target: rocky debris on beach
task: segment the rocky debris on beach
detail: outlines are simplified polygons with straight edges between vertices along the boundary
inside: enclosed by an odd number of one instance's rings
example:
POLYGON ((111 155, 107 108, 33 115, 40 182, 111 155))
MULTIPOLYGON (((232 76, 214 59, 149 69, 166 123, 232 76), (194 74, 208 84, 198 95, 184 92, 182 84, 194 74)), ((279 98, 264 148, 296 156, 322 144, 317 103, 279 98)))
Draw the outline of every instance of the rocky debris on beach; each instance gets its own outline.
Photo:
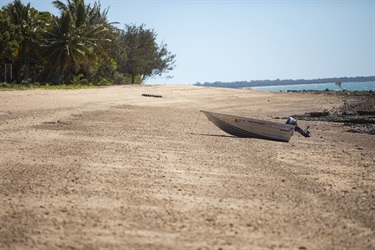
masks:
POLYGON ((336 95, 343 99, 343 105, 339 107, 321 111, 313 112, 306 113, 302 115, 294 115, 294 117, 301 120, 314 121, 320 121, 335 122, 344 123, 344 125, 349 127, 348 132, 375 134, 375 91, 358 91, 348 92, 344 91, 338 92, 331 91, 327 92, 328 91, 317 91, 313 93, 320 94, 336 95))

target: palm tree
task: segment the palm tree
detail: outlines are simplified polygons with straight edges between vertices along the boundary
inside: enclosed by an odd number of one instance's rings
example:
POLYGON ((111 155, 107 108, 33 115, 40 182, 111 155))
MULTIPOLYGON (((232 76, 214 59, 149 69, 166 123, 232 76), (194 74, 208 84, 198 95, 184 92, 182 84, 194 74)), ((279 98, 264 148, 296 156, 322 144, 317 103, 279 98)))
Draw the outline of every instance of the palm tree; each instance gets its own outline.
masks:
POLYGON ((0 10, 0 34, 2 34, 0 37, 0 62, 3 63, 13 63, 16 58, 17 58, 18 54, 19 43, 22 39, 19 27, 18 27, 12 23, 7 12, 0 10))
POLYGON ((17 54, 20 59, 19 63, 25 65, 23 81, 28 81, 29 77, 30 63, 30 58, 38 44, 38 33, 40 25, 38 16, 39 12, 34 9, 30 7, 30 3, 26 6, 22 4, 20 0, 14 0, 14 2, 8 6, 7 10, 11 20, 13 24, 19 28, 21 35, 21 37, 17 54))
POLYGON ((54 17, 51 27, 51 31, 45 31, 44 35, 46 40, 43 51, 46 58, 53 73, 52 79, 52 83, 56 84, 61 82, 62 78, 66 71, 68 69, 74 72, 79 70, 79 63, 83 60, 85 56, 84 47, 78 34, 75 34, 73 28, 72 23, 71 16, 65 12, 60 18, 54 17))
POLYGON ((71 15, 76 27, 79 27, 85 24, 85 22, 87 19, 86 11, 86 7, 84 1, 85 0, 67 0, 68 4, 67 5, 63 3, 63 2, 59 0, 54 0, 56 1, 53 1, 54 6, 62 12, 62 13, 66 12, 70 14, 71 15))
POLYGON ((102 51, 99 41, 104 41, 106 40, 101 38, 101 34, 107 29, 103 24, 90 25, 88 15, 90 8, 85 6, 83 0, 68 0, 68 5, 66 5, 60 1, 55 1, 53 2, 56 7, 62 11, 61 17, 54 17, 52 24, 51 29, 45 31, 45 39, 44 52, 52 67, 51 69, 55 69, 55 75, 52 77, 53 83, 60 83, 63 76, 65 76, 69 73, 77 74, 80 70, 84 70, 86 65, 91 61, 95 61, 97 57, 94 51, 102 51))

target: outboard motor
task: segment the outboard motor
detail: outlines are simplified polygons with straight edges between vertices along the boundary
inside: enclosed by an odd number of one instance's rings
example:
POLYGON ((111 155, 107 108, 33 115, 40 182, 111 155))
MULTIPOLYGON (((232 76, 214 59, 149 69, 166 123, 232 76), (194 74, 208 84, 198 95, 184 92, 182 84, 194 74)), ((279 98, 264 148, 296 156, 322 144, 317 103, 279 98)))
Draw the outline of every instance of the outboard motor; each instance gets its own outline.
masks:
POLYGON ((293 118, 294 117, 289 117, 286 122, 286 124, 295 125, 295 129, 293 129, 297 132, 298 132, 305 137, 310 137, 310 132, 308 130, 309 126, 304 130, 303 130, 299 127, 297 123, 297 119, 293 118))

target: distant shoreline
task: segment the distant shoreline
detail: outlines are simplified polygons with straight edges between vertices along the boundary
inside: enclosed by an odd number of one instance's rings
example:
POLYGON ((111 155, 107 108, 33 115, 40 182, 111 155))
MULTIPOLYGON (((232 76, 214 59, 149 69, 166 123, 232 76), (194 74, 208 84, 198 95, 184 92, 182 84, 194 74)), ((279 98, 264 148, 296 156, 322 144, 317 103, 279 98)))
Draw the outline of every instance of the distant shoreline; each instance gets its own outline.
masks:
POLYGON ((220 81, 209 83, 210 82, 202 83, 198 83, 192 85, 197 86, 215 87, 228 88, 240 88, 263 87, 273 86, 296 85, 305 85, 314 84, 339 83, 345 83, 352 82, 350 83, 361 82, 370 82, 375 81, 375 76, 362 76, 360 77, 348 77, 332 78, 310 79, 309 80, 303 79, 299 79, 295 80, 287 79, 282 80, 278 79, 274 80, 257 80, 247 81, 225 82, 218 82, 220 81))
POLYGON ((309 92, 316 91, 344 91, 375 91, 375 81, 368 82, 355 82, 333 83, 323 83, 311 84, 289 85, 263 86, 259 87, 250 87, 244 89, 251 89, 263 91, 276 92, 299 92, 304 91, 302 92, 309 91, 309 92))

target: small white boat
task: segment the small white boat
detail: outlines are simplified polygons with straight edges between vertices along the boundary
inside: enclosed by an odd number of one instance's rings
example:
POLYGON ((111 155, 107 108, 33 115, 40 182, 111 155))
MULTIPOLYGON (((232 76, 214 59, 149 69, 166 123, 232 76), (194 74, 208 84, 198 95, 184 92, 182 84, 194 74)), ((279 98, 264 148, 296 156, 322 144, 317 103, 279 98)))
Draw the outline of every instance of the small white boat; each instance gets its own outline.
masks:
POLYGON ((206 111, 201 110, 201 112, 205 114, 209 120, 213 123, 219 128, 229 134, 239 137, 255 138, 271 140, 286 142, 288 143, 295 130, 296 125, 286 124, 279 123, 261 120, 243 117, 231 115, 217 113, 206 111))

